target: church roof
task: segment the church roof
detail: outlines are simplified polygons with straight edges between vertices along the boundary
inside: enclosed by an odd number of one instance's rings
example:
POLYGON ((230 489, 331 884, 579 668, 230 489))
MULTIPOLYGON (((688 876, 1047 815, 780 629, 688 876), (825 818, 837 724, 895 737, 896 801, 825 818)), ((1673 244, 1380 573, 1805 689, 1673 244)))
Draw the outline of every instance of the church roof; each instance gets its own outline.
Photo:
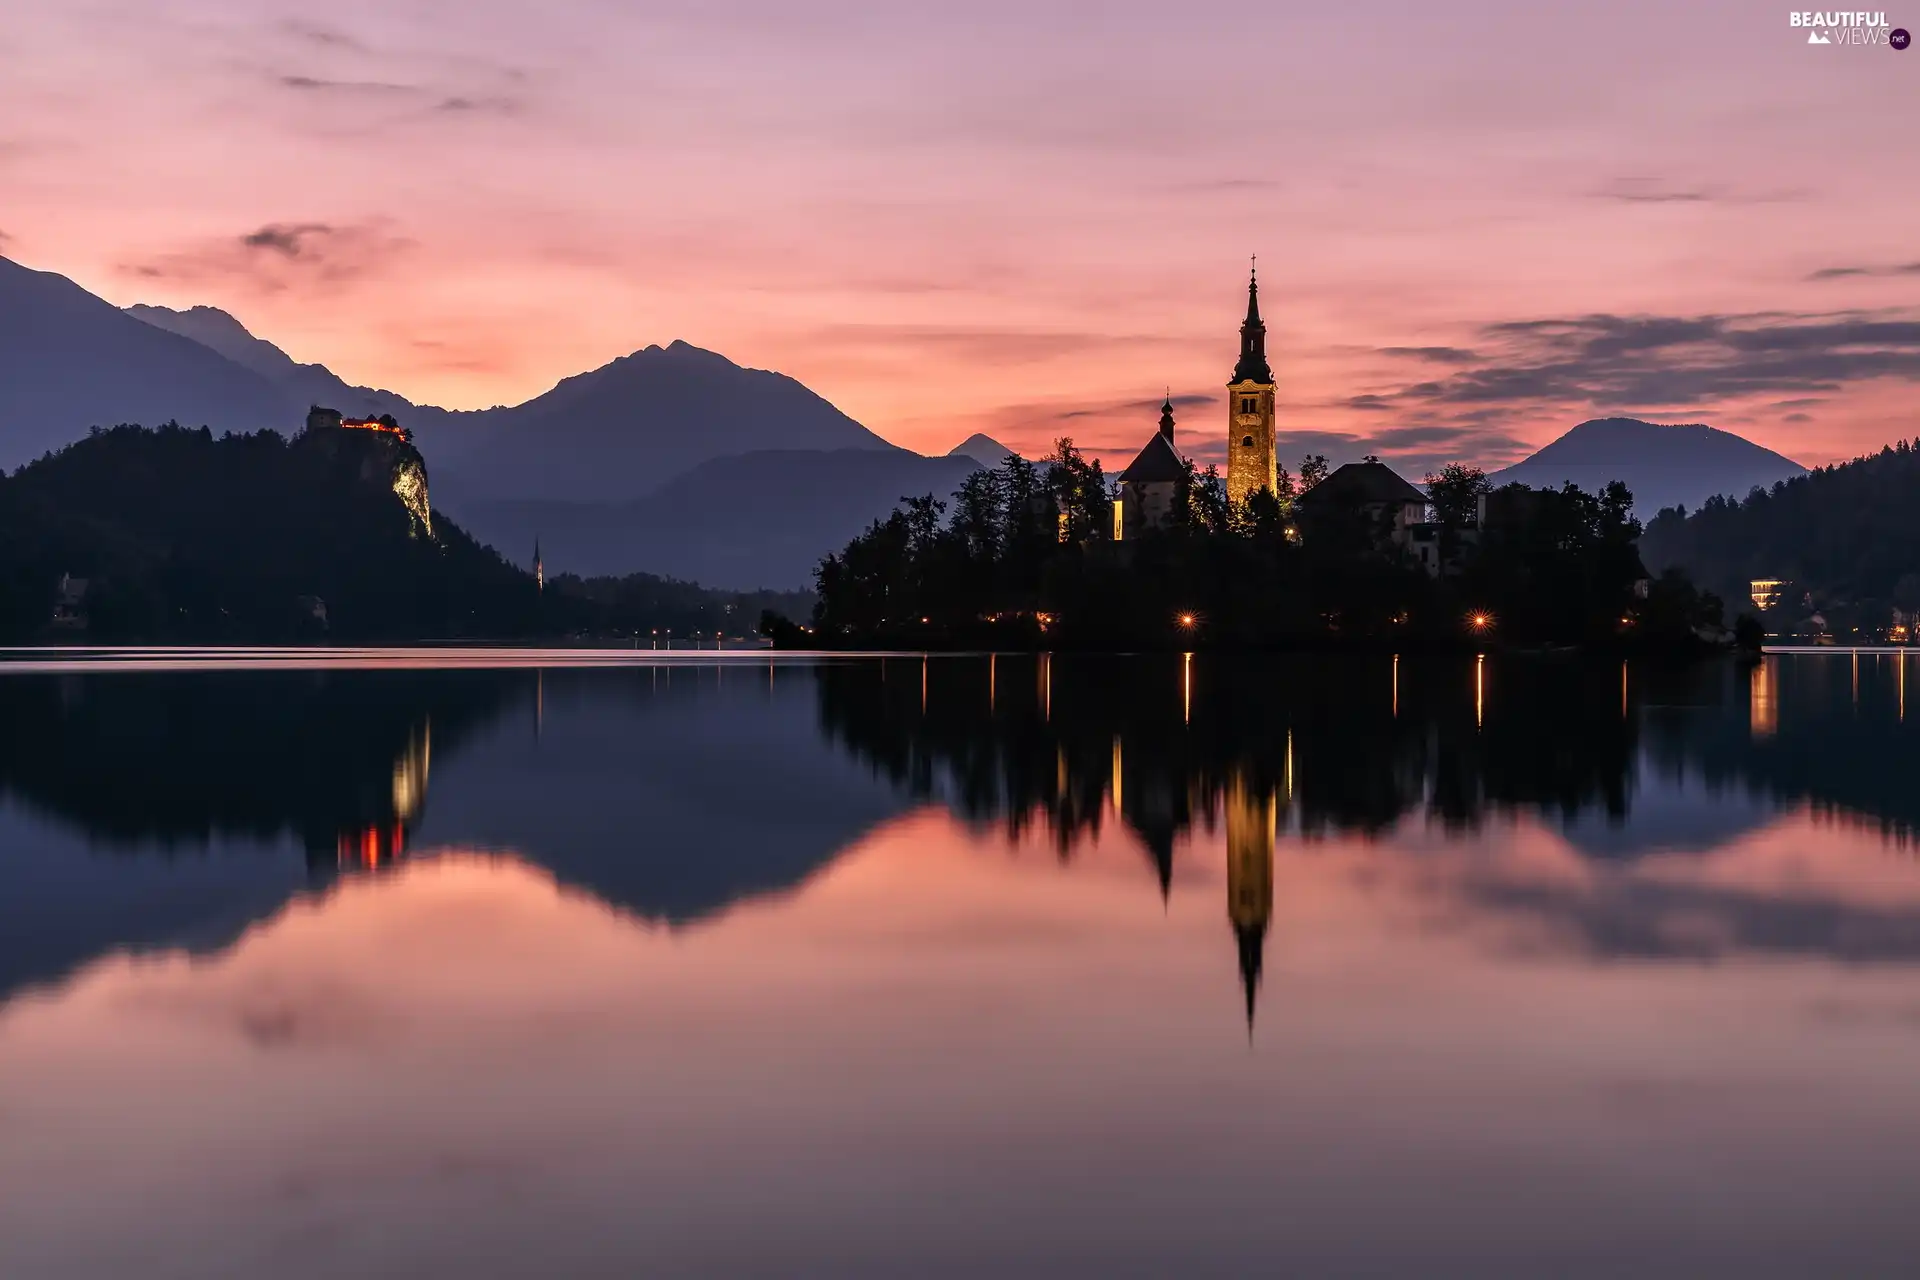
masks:
POLYGON ((1185 465, 1164 433, 1156 432, 1127 468, 1116 478, 1122 481, 1137 483, 1175 482, 1185 475, 1185 465))
POLYGON ((1376 503, 1427 503, 1428 496, 1377 459, 1343 465, 1301 496, 1301 501, 1315 505, 1334 505, 1359 506, 1376 503))

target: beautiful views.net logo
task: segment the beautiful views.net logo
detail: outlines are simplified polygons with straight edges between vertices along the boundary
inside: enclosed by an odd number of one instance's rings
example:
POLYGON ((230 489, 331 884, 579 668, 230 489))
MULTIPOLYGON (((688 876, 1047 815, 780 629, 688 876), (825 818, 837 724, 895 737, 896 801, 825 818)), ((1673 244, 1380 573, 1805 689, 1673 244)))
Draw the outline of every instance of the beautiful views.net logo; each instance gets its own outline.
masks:
POLYGON ((1884 12, 1801 11, 1790 13, 1790 27, 1810 29, 1807 44, 1824 45, 1886 46, 1904 50, 1910 43, 1909 32, 1892 28, 1884 12))

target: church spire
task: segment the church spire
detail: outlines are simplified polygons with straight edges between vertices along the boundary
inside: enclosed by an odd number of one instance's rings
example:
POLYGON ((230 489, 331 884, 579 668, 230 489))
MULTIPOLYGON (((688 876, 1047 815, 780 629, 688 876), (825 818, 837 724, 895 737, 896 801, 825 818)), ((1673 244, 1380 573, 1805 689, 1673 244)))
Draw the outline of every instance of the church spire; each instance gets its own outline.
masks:
POLYGON ((1160 435, 1170 444, 1174 442, 1174 415, 1169 386, 1167 396, 1162 405, 1159 426, 1160 435))
POLYGON ((1265 352, 1265 326, 1260 316, 1258 302, 1257 261, 1250 273, 1248 305, 1246 317, 1241 327, 1241 352, 1231 382, 1273 383, 1273 377, 1265 352))

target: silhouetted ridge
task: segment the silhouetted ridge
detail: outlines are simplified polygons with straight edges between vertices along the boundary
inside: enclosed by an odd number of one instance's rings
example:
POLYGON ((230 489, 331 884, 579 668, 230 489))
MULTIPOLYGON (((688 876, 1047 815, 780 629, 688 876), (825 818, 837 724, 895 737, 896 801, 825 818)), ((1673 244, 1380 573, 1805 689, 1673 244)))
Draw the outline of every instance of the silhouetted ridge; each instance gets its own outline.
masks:
POLYGON ((1496 486, 1516 482, 1539 488, 1558 488, 1567 482, 1597 493, 1613 480, 1624 482, 1634 495, 1636 513, 1644 522, 1661 510, 1677 505, 1696 507, 1715 494, 1745 495, 1754 485, 1766 486, 1806 472, 1797 462, 1731 433, 1701 424, 1666 426, 1629 418, 1586 420, 1521 462, 1489 477, 1496 486))
POLYGON ((0 469, 10 469, 73 442, 93 427, 170 418, 223 431, 253 431, 296 420, 306 405, 258 373, 232 362, 200 343, 135 319, 60 275, 32 270, 0 257, 0 469))
POLYGON ((1750 586, 1755 578, 1780 581, 1777 623, 1787 626, 1820 611, 1835 636, 1852 635, 1856 626, 1867 639, 1920 611, 1920 526, 1913 520, 1914 498, 1920 491, 1920 446, 1903 441, 1850 463, 1819 469, 1741 499, 1713 499, 1684 517, 1671 511, 1649 523, 1642 544, 1650 566, 1677 566, 1742 608, 1752 609, 1750 586))

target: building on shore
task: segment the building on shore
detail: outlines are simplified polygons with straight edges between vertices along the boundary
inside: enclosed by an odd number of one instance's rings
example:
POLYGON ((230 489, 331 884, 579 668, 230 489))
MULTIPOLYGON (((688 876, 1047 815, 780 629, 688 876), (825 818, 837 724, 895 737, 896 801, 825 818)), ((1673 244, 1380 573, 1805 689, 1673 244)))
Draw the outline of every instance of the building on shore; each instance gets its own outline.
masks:
POLYGON ((1114 537, 1117 542, 1135 539, 1148 530, 1164 527, 1172 517, 1178 488, 1186 473, 1186 464, 1174 448, 1174 416, 1170 393, 1162 405, 1159 429, 1124 471, 1116 477, 1117 493, 1114 505, 1114 537))
POLYGON ((1416 529, 1424 523, 1429 496, 1372 455, 1360 462, 1343 465, 1299 497, 1297 503, 1303 536, 1314 537, 1316 527, 1324 532, 1340 521, 1357 523, 1381 550, 1412 550, 1416 529))

